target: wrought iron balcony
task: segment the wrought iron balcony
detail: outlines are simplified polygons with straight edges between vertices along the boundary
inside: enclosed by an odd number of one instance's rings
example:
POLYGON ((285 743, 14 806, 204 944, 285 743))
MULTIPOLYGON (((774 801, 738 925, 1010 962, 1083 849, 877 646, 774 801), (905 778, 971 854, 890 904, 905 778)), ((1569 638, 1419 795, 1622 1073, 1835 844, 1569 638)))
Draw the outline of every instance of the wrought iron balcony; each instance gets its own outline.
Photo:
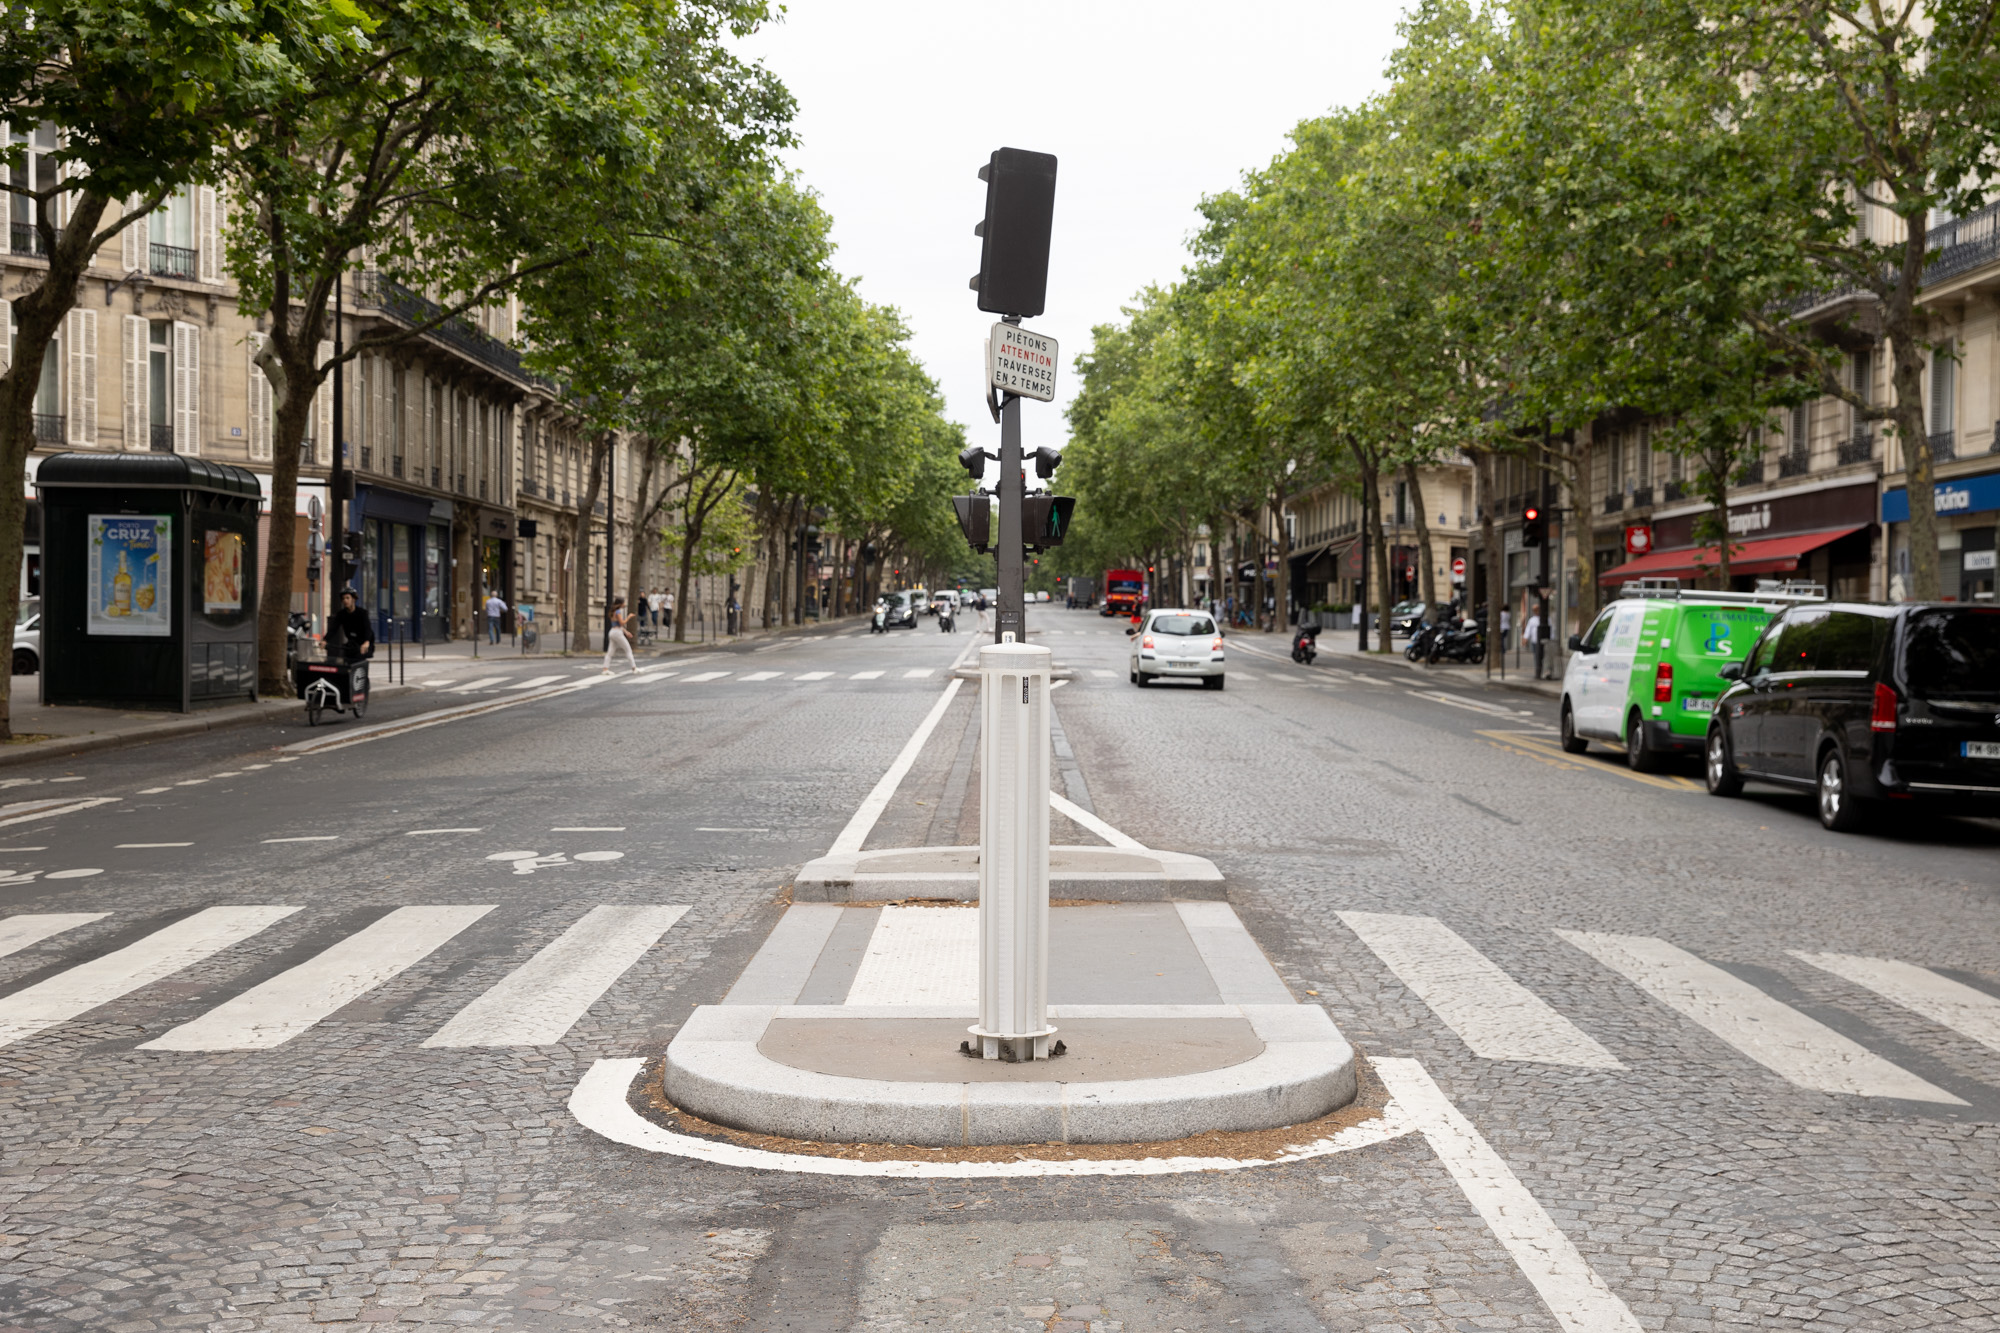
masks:
POLYGON ((1608 514, 1621 512, 1625 506, 1625 497, 1621 494, 1613 494, 1603 497, 1603 512, 1608 514))
POLYGON ((1926 267, 1923 280, 1927 286, 1938 281, 2000 260, 2000 203, 1994 203, 1962 218, 1936 224, 1929 229, 1927 240, 1934 257, 1926 267))
POLYGON ((34 437, 38 443, 58 444, 66 442, 66 416, 58 414, 33 413, 34 437))
POLYGON ((195 280, 198 270, 198 252, 194 249, 153 242, 150 246, 149 269, 152 274, 186 280, 195 280))
POLYGON ((1933 463, 1951 462, 1957 457, 1956 448, 1955 430, 1930 433, 1926 440, 1933 463))
POLYGON ((1875 443, 1872 433, 1863 428, 1856 430, 1852 437, 1840 443, 1837 454, 1837 462, 1841 465, 1848 465, 1871 461, 1875 454, 1875 443))
POLYGON ((1781 479, 1806 475, 1810 470, 1810 455, 1803 452, 1790 452, 1778 457, 1778 475, 1781 479))
MULTIPOLYGON (((524 369, 519 351, 485 333, 462 316, 452 316, 426 331, 424 336, 517 380, 545 384, 549 382, 524 369)), ((370 271, 355 275, 354 298, 356 306, 371 305, 411 327, 437 320, 445 308, 381 273, 370 271)))
POLYGON ((1631 496, 1631 502, 1634 508, 1644 508, 1653 504, 1653 488, 1650 484, 1634 487, 1631 496))
POLYGON ((174 430, 171 424, 152 424, 150 428, 150 447, 152 452, 167 453, 174 453, 174 430))
POLYGON ((1670 503, 1685 499, 1688 493, 1685 483, 1678 481, 1667 481, 1664 487, 1664 501, 1670 503))
MULTIPOLYGON (((38 227, 31 223, 13 222, 10 226, 10 241, 12 253, 47 258, 48 250, 44 245, 38 227)), ((62 234, 62 228, 55 228, 54 233, 55 242, 59 245, 62 234)))

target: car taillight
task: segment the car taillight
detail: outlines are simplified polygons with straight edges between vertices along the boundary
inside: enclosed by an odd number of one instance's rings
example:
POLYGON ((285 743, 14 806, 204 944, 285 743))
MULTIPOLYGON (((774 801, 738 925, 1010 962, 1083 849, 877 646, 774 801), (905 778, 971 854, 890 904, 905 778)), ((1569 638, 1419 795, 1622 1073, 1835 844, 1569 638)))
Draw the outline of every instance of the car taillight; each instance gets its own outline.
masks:
POLYGON ((1142 637, 1140 646, 1144 649, 1153 649, 1155 645, 1153 637, 1149 634, 1142 637))
POLYGON ((1212 640, 1210 647, 1211 652, 1222 652, 1224 649, 1224 641, 1222 637, 1218 636, 1212 640))
POLYGON ((1653 698, 1656 703, 1671 702, 1673 695, 1673 669, 1671 664, 1661 663, 1656 666, 1653 698))
POLYGON ((1895 732, 1897 728, 1897 712, 1900 701, 1895 691, 1887 684, 1878 682, 1874 687, 1872 712, 1870 722, 1871 730, 1877 732, 1895 732))

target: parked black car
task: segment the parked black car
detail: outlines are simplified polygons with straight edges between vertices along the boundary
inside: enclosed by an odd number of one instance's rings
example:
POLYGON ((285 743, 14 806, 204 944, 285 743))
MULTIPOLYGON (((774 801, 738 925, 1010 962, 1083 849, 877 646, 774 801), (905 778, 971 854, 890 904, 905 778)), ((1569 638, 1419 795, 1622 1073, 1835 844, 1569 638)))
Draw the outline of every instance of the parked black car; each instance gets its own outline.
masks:
POLYGON ((1829 830, 1848 831, 1860 826, 1876 803, 1920 802, 1953 812, 2000 817, 2000 607, 1934 603, 1887 605, 1817 603, 1791 607, 1770 621, 1746 660, 1719 673, 1732 682, 1717 699, 1706 745, 1706 779, 1711 794, 1734 796, 1747 778, 1816 791, 1819 819, 1829 830))

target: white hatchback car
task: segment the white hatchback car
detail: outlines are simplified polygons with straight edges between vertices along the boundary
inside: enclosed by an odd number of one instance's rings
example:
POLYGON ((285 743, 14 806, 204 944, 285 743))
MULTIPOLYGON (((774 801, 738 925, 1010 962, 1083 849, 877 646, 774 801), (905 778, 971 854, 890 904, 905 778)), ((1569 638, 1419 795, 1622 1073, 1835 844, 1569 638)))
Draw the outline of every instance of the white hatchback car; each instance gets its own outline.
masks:
POLYGON ((1162 678, 1198 678, 1205 689, 1222 690, 1225 686, 1225 655, 1223 634, 1207 611, 1182 609, 1161 609, 1148 612, 1142 624, 1127 631, 1132 643, 1130 658, 1130 681, 1143 688, 1162 678))

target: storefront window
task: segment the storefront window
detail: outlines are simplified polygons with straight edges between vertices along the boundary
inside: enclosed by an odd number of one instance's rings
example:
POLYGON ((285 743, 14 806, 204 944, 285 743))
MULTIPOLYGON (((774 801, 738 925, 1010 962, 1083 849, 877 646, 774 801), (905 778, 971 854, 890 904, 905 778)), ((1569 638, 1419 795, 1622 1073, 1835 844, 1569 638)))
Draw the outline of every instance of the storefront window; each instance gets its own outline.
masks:
POLYGON ((434 526, 425 528, 424 551, 423 603, 424 614, 430 616, 441 615, 444 583, 443 556, 445 537, 443 529, 434 526))
POLYGON ((483 593, 490 594, 496 592, 506 595, 506 582, 504 578, 504 554, 506 542, 491 537, 482 539, 481 562, 481 588, 483 593))
POLYGON ((380 586, 380 523, 376 520, 365 520, 363 526, 360 571, 357 587, 362 604, 370 609, 377 609, 383 605, 380 586))

